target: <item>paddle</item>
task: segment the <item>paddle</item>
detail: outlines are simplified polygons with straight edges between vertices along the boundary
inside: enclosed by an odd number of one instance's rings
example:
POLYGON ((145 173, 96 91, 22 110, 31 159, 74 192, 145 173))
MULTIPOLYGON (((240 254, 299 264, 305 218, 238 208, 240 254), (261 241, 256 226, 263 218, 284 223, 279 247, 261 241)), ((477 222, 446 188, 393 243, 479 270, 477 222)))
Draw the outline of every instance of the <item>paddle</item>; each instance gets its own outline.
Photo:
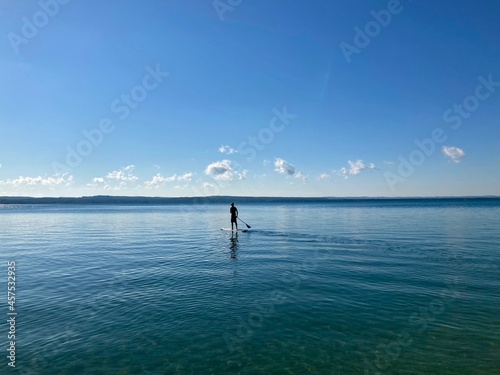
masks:
POLYGON ((238 217, 238 219, 244 223, 247 227, 248 228, 250 229, 252 227, 246 223, 238 217))

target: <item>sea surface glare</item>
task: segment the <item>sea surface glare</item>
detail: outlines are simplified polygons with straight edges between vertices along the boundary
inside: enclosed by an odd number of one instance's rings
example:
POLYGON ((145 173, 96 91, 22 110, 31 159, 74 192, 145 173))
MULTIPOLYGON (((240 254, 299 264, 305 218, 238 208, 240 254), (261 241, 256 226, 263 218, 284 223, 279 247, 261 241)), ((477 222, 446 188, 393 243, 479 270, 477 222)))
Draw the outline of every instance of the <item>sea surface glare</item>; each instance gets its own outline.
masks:
POLYGON ((326 200, 320 202, 300 201, 284 203, 236 203, 241 218, 253 227, 248 233, 221 232, 221 227, 230 227, 229 204, 105 205, 0 205, 0 255, 4 295, 0 306, 3 353, 0 374, 303 374, 437 374, 441 375, 500 374, 500 199, 478 199, 326 200), (7 262, 16 261, 16 370, 8 366, 7 262))

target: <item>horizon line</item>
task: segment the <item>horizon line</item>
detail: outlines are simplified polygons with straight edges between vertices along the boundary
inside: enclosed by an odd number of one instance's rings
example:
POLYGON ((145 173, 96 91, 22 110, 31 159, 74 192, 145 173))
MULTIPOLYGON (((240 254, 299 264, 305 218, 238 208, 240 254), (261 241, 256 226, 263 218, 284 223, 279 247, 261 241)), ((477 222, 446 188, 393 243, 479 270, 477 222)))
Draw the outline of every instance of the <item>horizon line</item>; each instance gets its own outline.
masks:
POLYGON ((101 195, 79 196, 33 196, 5 195, 0 197, 0 199, 74 199, 109 198, 137 198, 160 199, 189 199, 212 198, 248 198, 283 199, 411 199, 452 198, 500 198, 500 195, 455 195, 403 196, 279 196, 271 195, 267 196, 241 195, 210 195, 188 196, 156 196, 134 195, 101 195))

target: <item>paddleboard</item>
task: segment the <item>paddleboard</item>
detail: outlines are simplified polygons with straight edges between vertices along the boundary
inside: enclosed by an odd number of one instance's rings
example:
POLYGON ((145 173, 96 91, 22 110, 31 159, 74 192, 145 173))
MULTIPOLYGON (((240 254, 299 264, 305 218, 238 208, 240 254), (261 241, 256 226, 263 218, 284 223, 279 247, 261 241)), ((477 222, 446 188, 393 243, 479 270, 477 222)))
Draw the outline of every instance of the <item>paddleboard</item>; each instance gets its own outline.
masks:
POLYGON ((221 230, 226 231, 231 231, 244 232, 248 232, 248 230, 246 229, 239 229, 235 230, 237 229, 225 228, 221 228, 221 230))

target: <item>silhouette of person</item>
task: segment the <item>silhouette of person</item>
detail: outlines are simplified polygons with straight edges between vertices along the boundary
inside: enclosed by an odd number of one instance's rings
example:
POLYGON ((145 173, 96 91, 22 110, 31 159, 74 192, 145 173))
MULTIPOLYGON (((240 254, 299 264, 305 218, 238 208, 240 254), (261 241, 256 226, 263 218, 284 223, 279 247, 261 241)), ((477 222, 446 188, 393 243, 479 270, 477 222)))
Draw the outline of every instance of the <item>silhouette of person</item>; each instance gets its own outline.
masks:
POLYGON ((231 203, 230 211, 231 215, 231 229, 234 230, 233 225, 233 223, 236 227, 236 231, 238 229, 237 220, 238 215, 238 211, 234 204, 235 203, 231 203))

